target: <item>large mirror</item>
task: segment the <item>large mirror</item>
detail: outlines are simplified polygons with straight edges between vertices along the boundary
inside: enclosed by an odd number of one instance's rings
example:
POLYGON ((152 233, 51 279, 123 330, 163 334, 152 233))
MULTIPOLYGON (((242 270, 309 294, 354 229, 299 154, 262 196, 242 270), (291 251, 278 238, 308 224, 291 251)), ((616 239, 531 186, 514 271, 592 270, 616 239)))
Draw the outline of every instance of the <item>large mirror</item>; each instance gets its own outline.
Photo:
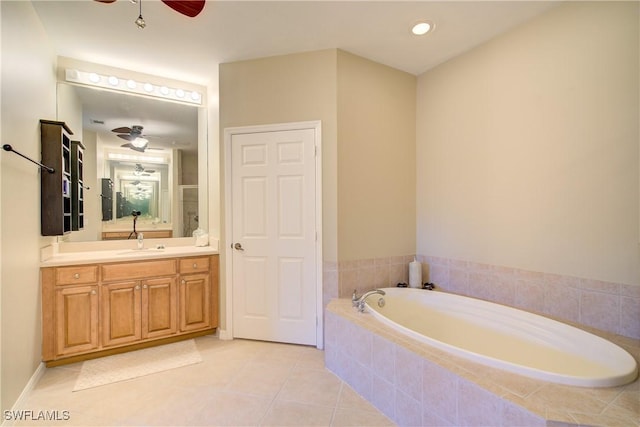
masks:
POLYGON ((206 198, 206 153, 206 111, 201 107, 135 95, 64 83, 58 83, 58 120, 66 122, 74 133, 73 137, 84 144, 84 229, 75 231, 64 237, 61 241, 84 241, 128 239, 142 232, 146 238, 191 237, 197 228, 207 229, 206 198))

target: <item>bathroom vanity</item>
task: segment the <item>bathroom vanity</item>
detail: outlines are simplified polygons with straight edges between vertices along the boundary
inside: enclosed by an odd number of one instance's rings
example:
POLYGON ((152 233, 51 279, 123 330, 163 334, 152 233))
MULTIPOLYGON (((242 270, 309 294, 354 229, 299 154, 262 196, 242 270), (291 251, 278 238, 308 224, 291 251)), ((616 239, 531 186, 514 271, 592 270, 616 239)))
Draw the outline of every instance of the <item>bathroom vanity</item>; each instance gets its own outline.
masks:
POLYGON ((218 254, 209 247, 196 246, 138 250, 129 248, 78 253, 57 254, 41 263, 43 342, 43 361, 52 366, 207 334, 214 333, 218 325, 218 254))

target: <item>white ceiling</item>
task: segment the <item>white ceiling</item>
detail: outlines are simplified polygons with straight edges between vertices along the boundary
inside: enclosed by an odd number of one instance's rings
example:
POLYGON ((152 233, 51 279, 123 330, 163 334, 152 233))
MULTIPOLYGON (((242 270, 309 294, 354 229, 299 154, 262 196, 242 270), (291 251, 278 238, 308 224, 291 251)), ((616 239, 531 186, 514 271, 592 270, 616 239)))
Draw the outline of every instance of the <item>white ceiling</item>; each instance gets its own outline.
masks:
MULTIPOLYGON (((208 0, 202 13, 194 18, 184 17, 158 0, 141 0, 142 12, 147 24, 145 29, 138 29, 133 21, 138 17, 140 5, 124 0, 109 4, 88 0, 31 0, 58 55, 72 58, 205 85, 216 91, 219 63, 330 48, 338 48, 417 75, 522 23, 558 4, 554 1, 232 1, 208 0), (422 18, 435 22, 435 30, 423 38, 410 34, 411 25, 422 18)), ((156 137, 149 146, 169 148, 179 146, 186 150, 197 149, 197 131, 194 115, 187 112, 170 110, 171 103, 160 103, 160 110, 146 103, 144 98, 133 99, 103 92, 91 91, 82 94, 85 128, 102 134, 104 140, 112 139, 114 144, 125 142, 113 136, 111 128, 144 125, 144 132, 156 137), (104 125, 94 124, 93 120, 105 121, 104 125)))
POLYGON ((194 19, 179 14, 158 0, 142 0, 142 13, 148 25, 143 31, 134 25, 140 7, 127 0, 106 4, 90 1, 32 0, 35 8, 59 55, 217 87, 217 69, 219 63, 329 48, 338 48, 417 75, 524 22, 558 4, 554 1, 237 1, 208 0, 202 13, 194 19), (436 30, 424 37, 413 36, 409 31, 410 25, 421 18, 435 22, 436 30))

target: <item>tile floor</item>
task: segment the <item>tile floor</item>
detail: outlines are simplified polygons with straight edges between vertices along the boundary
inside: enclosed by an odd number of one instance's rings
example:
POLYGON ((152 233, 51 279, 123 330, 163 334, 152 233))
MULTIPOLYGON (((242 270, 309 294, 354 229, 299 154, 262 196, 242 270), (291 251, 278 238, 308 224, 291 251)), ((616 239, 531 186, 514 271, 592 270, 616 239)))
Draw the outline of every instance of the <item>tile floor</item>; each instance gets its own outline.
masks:
POLYGON ((31 411, 69 411, 69 419, 65 421, 44 421, 14 422, 15 425, 58 426, 76 425, 93 426, 306 426, 393 426, 392 422, 324 367, 324 352, 310 347, 243 340, 221 341, 211 335, 195 339, 204 362, 127 381, 76 392, 71 392, 81 367, 81 363, 47 369, 33 391, 24 399, 20 409, 31 411))

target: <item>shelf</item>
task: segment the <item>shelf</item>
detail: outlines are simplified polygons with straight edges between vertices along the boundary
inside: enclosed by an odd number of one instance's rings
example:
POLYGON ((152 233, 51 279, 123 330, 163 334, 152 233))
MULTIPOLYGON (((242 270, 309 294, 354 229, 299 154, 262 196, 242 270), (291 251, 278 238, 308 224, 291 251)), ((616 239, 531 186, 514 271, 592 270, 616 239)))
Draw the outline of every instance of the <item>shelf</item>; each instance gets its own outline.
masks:
POLYGON ((74 182, 71 172, 71 140, 69 136, 73 134, 64 122, 41 120, 41 150, 42 162, 51 166, 55 169, 55 173, 41 173, 41 235, 46 236, 64 235, 72 231, 72 203, 71 198, 74 193, 74 182))
POLYGON ((71 196, 72 204, 72 230, 76 231, 84 229, 84 190, 83 167, 83 154, 85 147, 80 141, 71 141, 71 172, 72 192, 71 196))

